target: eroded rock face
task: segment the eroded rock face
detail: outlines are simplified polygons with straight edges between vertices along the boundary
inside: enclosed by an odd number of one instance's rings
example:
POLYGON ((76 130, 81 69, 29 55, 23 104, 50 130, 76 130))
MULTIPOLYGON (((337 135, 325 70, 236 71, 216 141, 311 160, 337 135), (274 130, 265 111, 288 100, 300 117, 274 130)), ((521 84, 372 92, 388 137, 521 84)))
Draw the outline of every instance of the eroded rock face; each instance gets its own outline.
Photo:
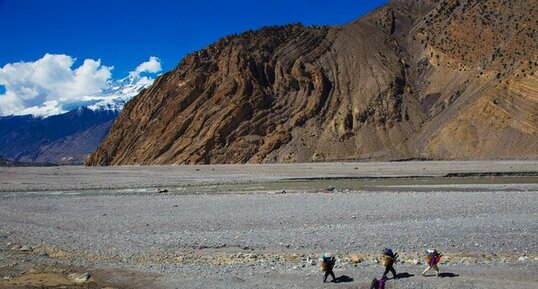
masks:
POLYGON ((442 159, 503 158, 538 158, 537 81, 538 50, 536 42, 538 25, 533 18, 538 6, 522 0, 510 1, 510 7, 501 9, 502 1, 417 1, 398 0, 391 3, 350 24, 336 27, 306 27, 299 25, 267 28, 227 37, 203 50, 187 56, 175 69, 159 78, 153 85, 127 104, 105 140, 88 161, 89 165, 236 163, 301 162, 342 160, 428 158, 442 159), (521 23, 512 25, 512 20, 521 23))

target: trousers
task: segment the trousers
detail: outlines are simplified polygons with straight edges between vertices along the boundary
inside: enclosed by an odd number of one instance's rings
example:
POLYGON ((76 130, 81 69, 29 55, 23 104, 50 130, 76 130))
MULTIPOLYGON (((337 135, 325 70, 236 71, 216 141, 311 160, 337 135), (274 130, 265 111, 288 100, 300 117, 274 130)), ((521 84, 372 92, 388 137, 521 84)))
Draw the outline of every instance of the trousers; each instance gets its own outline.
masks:
POLYGON ((325 271, 323 282, 327 282, 326 281, 329 275, 331 275, 333 279, 333 281, 336 281, 336 278, 334 273, 332 269, 328 269, 330 270, 325 271))
POLYGON ((396 271, 392 265, 391 266, 387 266, 384 273, 382 277, 382 279, 386 279, 387 275, 389 272, 389 270, 392 274, 394 279, 395 279, 397 275, 396 272, 396 271))
POLYGON ((429 270, 434 269, 436 272, 436 276, 439 276, 440 272, 439 268, 438 268, 437 264, 433 264, 435 265, 429 265, 422 273, 422 275, 425 275, 429 270))

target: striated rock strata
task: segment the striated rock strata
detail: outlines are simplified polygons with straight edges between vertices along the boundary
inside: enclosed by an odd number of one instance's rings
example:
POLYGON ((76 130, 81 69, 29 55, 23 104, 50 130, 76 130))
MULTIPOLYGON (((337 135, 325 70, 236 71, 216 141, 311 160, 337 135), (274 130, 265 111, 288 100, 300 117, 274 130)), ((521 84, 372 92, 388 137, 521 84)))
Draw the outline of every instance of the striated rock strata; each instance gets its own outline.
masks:
POLYGON ((351 23, 332 27, 306 27, 299 25, 266 28, 226 37, 205 49, 189 55, 173 70, 160 77, 153 85, 127 104, 104 141, 88 161, 89 165, 256 163, 352 160, 389 160, 414 158, 447 159, 538 158, 538 42, 537 3, 521 0, 510 1, 492 0, 452 0, 434 1, 396 0, 351 23))

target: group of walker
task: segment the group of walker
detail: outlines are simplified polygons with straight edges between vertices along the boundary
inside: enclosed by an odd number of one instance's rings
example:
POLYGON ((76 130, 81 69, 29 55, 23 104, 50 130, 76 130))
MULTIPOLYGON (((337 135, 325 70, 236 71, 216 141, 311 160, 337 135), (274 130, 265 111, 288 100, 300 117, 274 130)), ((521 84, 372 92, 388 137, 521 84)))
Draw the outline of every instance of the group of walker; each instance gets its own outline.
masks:
MULTIPOLYGON (((385 269, 381 279, 373 278, 370 288, 373 289, 383 289, 388 273, 391 272, 393 279, 397 279, 398 276, 394 267, 398 257, 398 253, 394 253, 392 249, 388 248, 383 249, 382 263, 385 269)), ((335 255, 332 253, 324 253, 320 260, 321 269, 324 273, 323 282, 325 283, 329 275, 332 277, 332 282, 336 282, 337 280, 333 271, 336 261, 335 255)), ((437 265, 440 261, 443 255, 435 249, 429 249, 425 251, 425 263, 427 264, 427 268, 421 273, 424 277, 428 271, 432 269, 436 271, 436 276, 441 275, 437 265)))

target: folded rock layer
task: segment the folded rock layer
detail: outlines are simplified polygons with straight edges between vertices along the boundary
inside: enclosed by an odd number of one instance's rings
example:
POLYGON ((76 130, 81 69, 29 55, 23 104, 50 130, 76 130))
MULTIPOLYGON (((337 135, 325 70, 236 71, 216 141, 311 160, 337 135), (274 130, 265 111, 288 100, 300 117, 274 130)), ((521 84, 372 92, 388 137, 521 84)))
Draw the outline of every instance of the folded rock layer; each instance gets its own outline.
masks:
POLYGON ((269 27, 224 38, 207 48, 189 55, 173 70, 163 75, 126 105, 104 142, 87 161, 88 165, 259 163, 364 160, 437 159, 538 159, 538 38, 537 3, 532 1, 470 0, 394 0, 388 4, 349 24, 329 27, 306 27, 299 24, 280 27, 269 27))

